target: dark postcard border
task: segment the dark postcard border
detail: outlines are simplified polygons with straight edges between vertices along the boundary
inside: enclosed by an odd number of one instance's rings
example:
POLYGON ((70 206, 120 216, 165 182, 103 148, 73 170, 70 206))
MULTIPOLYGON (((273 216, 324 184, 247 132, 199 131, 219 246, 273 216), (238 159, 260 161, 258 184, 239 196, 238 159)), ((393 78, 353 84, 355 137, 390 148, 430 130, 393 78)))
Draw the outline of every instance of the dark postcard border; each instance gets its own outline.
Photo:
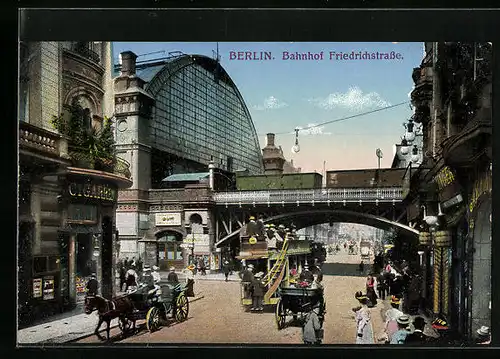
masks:
MULTIPOLYGON (((311 9, 316 8, 391 8, 396 6, 399 8, 446 8, 451 6, 461 8, 469 7, 478 8, 493 8, 498 7, 498 1, 494 0, 489 0, 463 1, 459 2, 447 0, 419 0, 418 2, 414 0, 400 0, 396 2, 392 0, 288 0, 252 0, 251 2, 240 0, 192 0, 188 1, 168 0, 122 0, 118 2, 112 1, 105 5, 123 8, 127 7, 140 8, 154 7, 175 8, 275 8, 286 8, 290 9, 299 8, 311 9)), ((64 0, 44 0, 41 5, 40 0, 18 0, 18 7, 38 7, 42 6, 47 8, 54 7, 66 7, 70 4, 64 0)), ((102 0, 73 0, 70 7, 77 8, 93 8, 105 6, 102 0)))
MULTIPOLYGON (((459 41, 494 41, 499 34, 496 30, 497 11, 432 11, 299 11, 237 11, 141 10, 132 12, 116 10, 84 10, 79 12, 68 10, 33 10, 23 10, 23 40, 93 40, 126 41, 402 41, 459 41), (93 24, 88 26, 74 26, 81 23, 93 24)), ((18 354, 41 357, 39 355, 87 357, 102 354, 101 350, 113 349, 119 357, 156 356, 173 355, 180 357, 215 357, 219 358, 239 356, 262 357, 278 357, 284 355, 290 358, 322 357, 339 355, 344 358, 362 356, 373 353, 386 357, 386 349, 394 350, 398 356, 420 356, 422 352, 442 356, 445 350, 447 355, 469 357, 478 350, 481 357, 498 357, 498 352, 492 348, 468 349, 444 348, 428 349, 392 347, 341 348, 329 346, 311 350, 302 347, 238 346, 231 348, 222 346, 212 347, 167 348, 153 345, 141 349, 119 345, 106 346, 59 349, 47 347, 41 349, 23 349, 18 354)), ((500 311, 496 310, 496 303, 500 303, 499 288, 500 266, 492 260, 492 330, 494 343, 499 344, 500 322, 500 311)), ((6 115, 17 119, 17 75, 12 71, 8 71, 13 78, 15 86, 9 96, 14 94, 6 115)), ((14 164, 13 172, 17 174, 17 151, 9 140, 2 143, 6 155, 12 147, 14 154, 3 156, 9 165, 14 164)), ((493 92, 494 108, 500 108, 500 87, 497 75, 494 79, 493 92)), ((500 204, 495 190, 493 196, 493 233, 497 233, 496 204, 500 204)), ((17 67, 17 45, 12 40, 11 62, 17 67)), ((6 211, 6 223, 15 222, 15 211, 6 211)), ((495 68, 494 73, 500 73, 499 54, 494 50, 495 68)), ((14 339, 3 325, 2 334, 3 341, 14 339)), ((17 145, 17 127, 14 122, 6 121, 13 124, 13 145, 17 145)), ((500 252, 494 242, 492 249, 492 258, 496 258, 500 252)), ((5 180, 10 188, 17 191, 17 182, 5 180)), ((5 239, 11 241, 17 230, 13 227, 13 235, 5 232, 5 239)), ((15 318, 15 313, 8 309, 4 318, 15 318)), ((493 140, 493 152, 499 152, 499 146, 493 140)), ((12 265, 8 265, 6 273, 11 273, 12 265)))
POLYGON ((448 41, 490 41, 497 29, 498 12, 486 10, 309 10, 182 10, 178 9, 102 10, 89 9, 69 10, 25 9, 20 12, 21 36, 22 40, 50 40, 54 41, 73 40, 142 41, 358 41, 420 41, 437 38, 448 41))

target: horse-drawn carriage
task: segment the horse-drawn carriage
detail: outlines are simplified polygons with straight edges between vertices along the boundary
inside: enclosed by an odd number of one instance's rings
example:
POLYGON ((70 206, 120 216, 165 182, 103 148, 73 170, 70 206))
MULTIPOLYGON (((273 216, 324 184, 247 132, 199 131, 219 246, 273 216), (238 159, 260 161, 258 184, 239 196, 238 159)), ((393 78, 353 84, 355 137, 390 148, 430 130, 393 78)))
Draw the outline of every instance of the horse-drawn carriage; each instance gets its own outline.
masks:
POLYGON ((163 284, 155 294, 149 295, 139 288, 137 292, 128 294, 134 304, 136 310, 130 315, 126 315, 120 320, 119 325, 123 334, 130 328, 131 324, 137 320, 146 319, 146 326, 149 331, 152 332, 160 328, 162 322, 167 322, 169 314, 176 322, 181 322, 186 320, 189 312, 189 302, 185 293, 185 287, 180 284, 173 285, 171 284, 163 284))
POLYGON ((307 312, 316 306, 319 306, 319 317, 321 325, 323 324, 324 316, 326 309, 326 305, 324 301, 323 292, 323 288, 297 287, 282 287, 278 289, 280 298, 277 304, 275 314, 275 320, 279 331, 285 327, 287 316, 292 316, 294 320, 298 320, 298 316, 300 313, 302 319, 303 314, 307 312))
POLYGON ((180 322, 187 320, 189 309, 189 302, 185 293, 186 287, 179 284, 166 284, 160 285, 160 289, 149 295, 147 286, 141 286, 135 291, 110 300, 104 298, 99 296, 87 296, 85 302, 85 311, 88 315, 96 308, 99 315, 99 321, 94 333, 102 340, 99 330, 103 322, 107 323, 107 338, 109 341, 110 321, 118 317, 118 323, 122 334, 126 334, 131 328, 135 331, 135 325, 137 320, 145 319, 147 329, 152 332, 160 328, 162 323, 166 323, 170 319, 180 322))

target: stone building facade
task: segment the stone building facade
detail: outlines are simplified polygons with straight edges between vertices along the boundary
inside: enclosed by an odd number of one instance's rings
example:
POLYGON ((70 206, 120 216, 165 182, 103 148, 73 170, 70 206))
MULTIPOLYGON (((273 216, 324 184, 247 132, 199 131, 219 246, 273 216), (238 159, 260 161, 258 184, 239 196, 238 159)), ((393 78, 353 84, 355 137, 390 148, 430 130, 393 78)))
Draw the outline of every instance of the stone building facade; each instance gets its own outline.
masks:
POLYGON ((46 316, 76 304, 81 288, 79 281, 94 272, 100 281, 100 293, 108 297, 113 294, 114 274, 113 270, 116 238, 114 230, 117 189, 129 186, 126 171, 119 171, 117 166, 99 170, 89 165, 83 165, 77 158, 81 155, 88 156, 85 150, 72 147, 72 138, 58 133, 52 122, 53 116, 68 116, 68 107, 78 102, 90 119, 86 130, 90 131, 91 127, 101 128, 105 116, 111 117, 109 97, 110 62, 110 42, 20 42, 19 148, 19 235, 18 239, 19 257, 19 317, 21 325, 37 317, 46 316))
POLYGON ((409 194, 406 200, 408 221, 418 224, 421 234, 420 245, 424 255, 424 269, 427 279, 423 289, 427 302, 427 308, 436 315, 444 316, 449 322, 452 330, 462 335, 475 336, 475 331, 482 326, 491 327, 491 181, 492 166, 491 57, 491 43, 425 43, 426 54, 420 66, 414 69, 413 76, 415 87, 411 95, 412 102, 415 107, 414 121, 423 125, 423 163, 418 169, 412 169, 409 194))

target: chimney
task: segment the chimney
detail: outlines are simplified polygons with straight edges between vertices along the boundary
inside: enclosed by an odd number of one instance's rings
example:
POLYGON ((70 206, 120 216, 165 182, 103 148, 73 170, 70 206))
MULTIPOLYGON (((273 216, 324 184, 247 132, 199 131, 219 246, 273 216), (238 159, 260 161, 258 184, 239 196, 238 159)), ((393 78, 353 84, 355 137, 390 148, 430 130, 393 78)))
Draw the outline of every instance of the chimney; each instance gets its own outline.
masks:
POLYGON ((268 133, 267 136, 267 146, 274 146, 275 144, 274 139, 275 141, 275 134, 273 133, 268 133))
POLYGON ((125 51, 120 54, 121 62, 121 76, 128 76, 135 75, 136 73, 136 61, 137 55, 134 53, 130 51, 125 51))

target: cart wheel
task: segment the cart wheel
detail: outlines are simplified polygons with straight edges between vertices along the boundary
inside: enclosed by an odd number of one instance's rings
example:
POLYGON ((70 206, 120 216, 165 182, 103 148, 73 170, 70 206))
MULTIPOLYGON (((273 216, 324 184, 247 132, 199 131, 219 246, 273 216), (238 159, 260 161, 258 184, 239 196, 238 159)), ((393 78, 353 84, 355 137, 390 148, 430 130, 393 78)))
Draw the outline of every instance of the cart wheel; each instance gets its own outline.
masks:
POLYGON ((147 329, 151 332, 153 332, 158 329, 159 329, 160 323, 160 310, 156 307, 151 307, 147 313, 146 320, 146 325, 147 329))
POLYGON ((279 299, 279 300, 276 306, 275 317, 275 319, 278 330, 280 330, 284 328, 286 320, 286 310, 283 303, 282 299, 279 299))
POLYGON ((179 294, 176 301, 175 312, 175 318, 177 322, 182 322, 186 320, 188 316, 189 310, 189 302, 187 298, 184 293, 180 293, 182 294, 179 294))
POLYGON ((118 322, 120 330, 121 330, 122 334, 126 334, 131 328, 133 324, 133 322, 130 318, 126 317, 121 317, 118 322))

